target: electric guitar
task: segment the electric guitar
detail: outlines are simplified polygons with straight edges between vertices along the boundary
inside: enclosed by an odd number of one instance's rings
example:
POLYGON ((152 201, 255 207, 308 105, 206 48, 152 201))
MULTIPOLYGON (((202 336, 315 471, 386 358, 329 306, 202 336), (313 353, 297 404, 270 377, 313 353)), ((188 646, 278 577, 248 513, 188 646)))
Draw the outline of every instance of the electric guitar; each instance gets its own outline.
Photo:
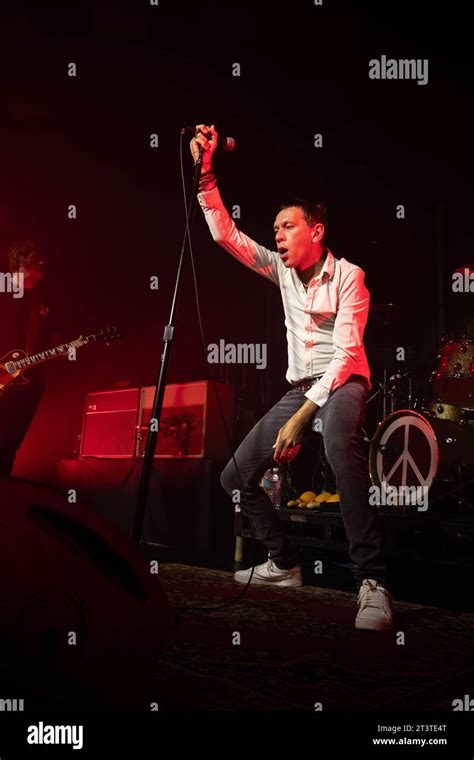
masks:
POLYGON ((87 336, 81 336, 77 339, 71 342, 59 345, 54 348, 43 351, 29 356, 25 351, 19 350, 15 350, 7 354, 0 359, 0 396, 7 386, 14 381, 14 385, 28 383, 28 379, 22 375, 27 370, 54 358, 69 354, 72 349, 77 349, 89 344, 101 341, 108 343, 120 337, 117 327, 108 327, 95 334, 87 336))

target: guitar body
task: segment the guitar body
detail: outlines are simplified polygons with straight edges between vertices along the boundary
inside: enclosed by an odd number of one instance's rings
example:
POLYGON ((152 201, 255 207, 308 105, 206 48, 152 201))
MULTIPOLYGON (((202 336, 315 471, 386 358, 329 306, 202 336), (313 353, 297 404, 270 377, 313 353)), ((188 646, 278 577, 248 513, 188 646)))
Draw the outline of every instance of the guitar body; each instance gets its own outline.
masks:
POLYGON ((6 386, 15 381, 15 384, 23 384, 28 382, 28 380, 22 376, 23 370, 19 370, 12 373, 8 371, 7 367, 9 363, 18 361, 26 357, 26 352, 21 350, 15 350, 10 352, 0 359, 0 395, 2 394, 6 386))

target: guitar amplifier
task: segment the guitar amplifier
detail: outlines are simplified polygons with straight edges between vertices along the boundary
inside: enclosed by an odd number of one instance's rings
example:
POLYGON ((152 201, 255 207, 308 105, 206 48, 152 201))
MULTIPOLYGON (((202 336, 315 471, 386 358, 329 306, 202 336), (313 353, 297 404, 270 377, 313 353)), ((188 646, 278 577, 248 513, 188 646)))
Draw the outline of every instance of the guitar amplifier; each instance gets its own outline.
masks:
MULTIPOLYGON (((166 386, 155 458, 179 458, 224 460, 231 456, 232 449, 229 445, 212 384, 207 381, 173 384, 166 386)), ((151 415, 155 386, 92 393, 87 396, 83 419, 79 458, 126 458, 143 457, 151 415)), ((217 383, 217 388, 228 433, 232 441, 234 402, 235 389, 233 385, 217 383)))
MULTIPOLYGON (((219 397, 226 426, 231 443, 229 444, 212 382, 200 381, 183 384, 171 384, 166 386, 155 457, 168 458, 209 459, 221 460, 230 458, 231 454, 235 389, 231 384, 216 383, 216 389, 219 397)), ((155 385, 141 388, 136 456, 141 458, 144 454, 155 390, 155 385)))
POLYGON ((83 419, 80 452, 80 458, 94 457, 99 458, 131 458, 135 456, 137 425, 140 397, 140 388, 129 388, 122 390, 115 390, 87 394, 83 419))

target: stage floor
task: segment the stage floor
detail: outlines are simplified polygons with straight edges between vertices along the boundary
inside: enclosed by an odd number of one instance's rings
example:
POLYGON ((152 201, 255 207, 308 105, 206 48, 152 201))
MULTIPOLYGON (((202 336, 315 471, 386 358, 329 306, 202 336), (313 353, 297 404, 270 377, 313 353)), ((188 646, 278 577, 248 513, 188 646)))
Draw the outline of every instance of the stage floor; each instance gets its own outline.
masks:
MULTIPOLYGON (((178 622, 170 641, 155 664, 160 711, 198 710, 253 711, 292 710, 314 712, 316 702, 325 710, 452 711, 452 702, 471 692, 474 674, 474 615, 409 603, 395 602, 395 630, 384 634, 358 631, 354 627, 356 593, 311 586, 289 589, 254 586, 235 604, 216 611, 178 610, 178 622), (233 644, 236 631, 240 634, 240 645, 233 644)), ((235 583, 230 572, 161 562, 159 575, 173 607, 204 606, 214 607, 227 603, 241 592, 243 587, 235 583)))

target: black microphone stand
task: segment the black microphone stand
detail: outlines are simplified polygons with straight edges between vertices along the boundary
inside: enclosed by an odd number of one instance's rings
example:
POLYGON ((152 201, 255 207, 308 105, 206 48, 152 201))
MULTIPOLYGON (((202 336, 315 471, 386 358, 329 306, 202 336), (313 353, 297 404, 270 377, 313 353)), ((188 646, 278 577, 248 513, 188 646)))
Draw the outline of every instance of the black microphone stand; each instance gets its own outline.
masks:
POLYGON ((196 200, 198 184, 201 172, 203 148, 198 144, 199 154, 195 166, 195 171, 192 192, 187 212, 187 219, 179 261, 169 322, 165 327, 163 338, 163 349, 157 384, 156 386, 142 468, 130 535, 131 540, 138 544, 140 541, 145 513, 154 456, 157 443, 165 390, 165 384, 169 364, 171 347, 174 334, 178 301, 181 286, 184 255, 188 231, 190 227, 196 200))

